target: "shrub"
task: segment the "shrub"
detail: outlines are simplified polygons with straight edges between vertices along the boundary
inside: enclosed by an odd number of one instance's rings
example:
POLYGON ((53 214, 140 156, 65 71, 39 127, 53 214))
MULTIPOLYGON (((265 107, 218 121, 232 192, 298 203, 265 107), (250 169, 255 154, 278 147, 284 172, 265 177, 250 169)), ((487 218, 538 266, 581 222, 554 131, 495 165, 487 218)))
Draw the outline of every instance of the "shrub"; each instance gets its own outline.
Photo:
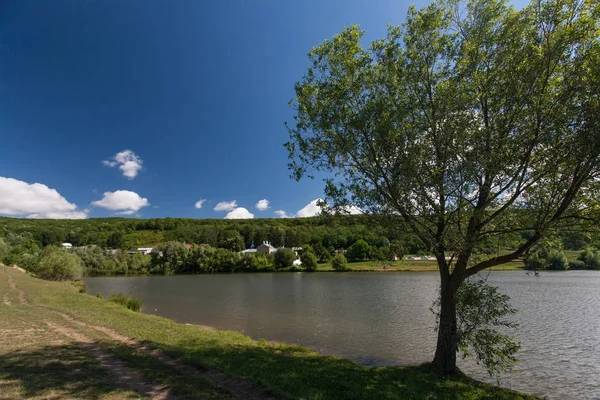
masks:
POLYGON ((582 251, 577 259, 584 262, 586 269, 600 270, 600 251, 592 248, 587 249, 582 251))
POLYGON ((294 251, 288 248, 281 248, 275 252, 274 259, 275 268, 280 269, 290 267, 295 259, 296 259, 296 255, 294 251))
POLYGON ((55 247, 48 246, 46 247, 40 260, 39 265, 33 268, 33 272, 40 278, 50 280, 57 280, 61 281, 66 280, 77 280, 81 278, 83 271, 83 265, 81 259, 76 255, 71 253, 67 250, 60 249, 55 247))
POLYGON ((100 291, 99 293, 97 293, 96 297, 100 299, 104 299, 104 297, 100 291))
POLYGON ((569 267, 568 261, 564 253, 564 252, 555 249, 551 249, 548 253, 546 260, 547 265, 547 269, 552 270, 567 270, 569 267))
POLYGON ((118 294, 114 294, 109 297, 109 301, 119 304, 128 309, 136 312, 140 312, 143 302, 142 300, 134 297, 120 293, 118 294))
POLYGON ((301 257, 300 259, 302 263, 302 267, 303 267, 308 271, 312 271, 316 270, 317 266, 317 260, 316 255, 311 252, 304 252, 301 257))
POLYGON ((332 266, 332 268, 336 271, 342 271, 346 270, 347 261, 346 257, 342 254, 341 253, 334 256, 331 262, 332 266))
POLYGON ((572 260, 570 261, 569 262, 569 269, 574 270, 582 270, 586 269, 586 266, 584 261, 578 260, 572 260))

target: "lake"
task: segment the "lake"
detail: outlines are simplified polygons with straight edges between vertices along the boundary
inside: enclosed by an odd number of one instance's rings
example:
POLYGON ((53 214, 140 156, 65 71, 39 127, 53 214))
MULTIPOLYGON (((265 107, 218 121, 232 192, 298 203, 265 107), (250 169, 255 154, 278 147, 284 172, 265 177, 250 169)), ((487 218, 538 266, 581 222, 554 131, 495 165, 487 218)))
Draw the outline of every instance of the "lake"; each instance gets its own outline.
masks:
MULTIPOLYGON (((413 364, 431 361, 435 348, 434 316, 428 309, 436 296, 439 277, 437 272, 375 272, 371 273, 276 273, 133 277, 87 278, 88 293, 94 295, 101 291, 106 296, 121 292, 144 299, 143 312, 159 315, 183 323, 206 325, 221 329, 240 331, 252 337, 301 345, 328 354, 348 358, 362 365, 390 365, 413 364)), ((502 386, 554 399, 600 399, 600 272, 590 271, 546 272, 537 277, 522 271, 499 271, 490 273, 488 281, 510 296, 513 304, 519 311, 517 319, 522 328, 516 333, 523 346, 518 356, 521 361, 513 373, 502 377, 502 386)), ((482 368, 472 361, 460 360, 459 365, 462 370, 475 378, 495 383, 482 368)))

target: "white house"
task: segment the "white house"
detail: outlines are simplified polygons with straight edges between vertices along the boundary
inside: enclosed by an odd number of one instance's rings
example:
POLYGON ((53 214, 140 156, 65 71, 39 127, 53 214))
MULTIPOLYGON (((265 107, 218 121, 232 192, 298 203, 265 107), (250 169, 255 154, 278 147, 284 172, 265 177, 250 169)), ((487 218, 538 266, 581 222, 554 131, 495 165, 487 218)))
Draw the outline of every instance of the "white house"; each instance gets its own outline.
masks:
POLYGON ((65 243, 61 243, 62 248, 70 249, 74 246, 70 243, 66 242, 65 243))

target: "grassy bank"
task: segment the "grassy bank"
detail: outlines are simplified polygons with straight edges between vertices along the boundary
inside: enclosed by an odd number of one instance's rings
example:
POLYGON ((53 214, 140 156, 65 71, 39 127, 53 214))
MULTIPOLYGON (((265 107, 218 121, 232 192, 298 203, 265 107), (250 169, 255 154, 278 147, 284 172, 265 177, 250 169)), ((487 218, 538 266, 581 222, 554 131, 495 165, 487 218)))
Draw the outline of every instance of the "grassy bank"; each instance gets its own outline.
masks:
MULTIPOLYGON (((436 261, 422 260, 405 260, 403 261, 387 262, 377 261, 355 262, 346 264, 349 271, 363 272, 370 271, 382 272, 405 271, 415 272, 422 271, 438 271, 438 266, 436 261)), ((524 270, 523 261, 517 260, 505 264, 494 267, 491 269, 496 271, 501 270, 524 270)), ((330 272, 334 271, 330 263, 325 264, 319 264, 317 270, 321 272, 330 272)))
POLYGON ((0 398, 83 398, 120 399, 141 397, 155 399, 162 398, 223 399, 237 398, 326 399, 516 399, 534 398, 462 377, 441 379, 424 367, 361 367, 347 360, 321 356, 312 351, 296 346, 255 341, 239 333, 219 331, 175 323, 160 317, 132 312, 117 304, 79 293, 72 284, 42 281, 7 267, 0 267, 0 297, 6 301, 0 304, 0 398), (134 377, 133 382, 114 378, 123 375, 134 377), (155 395, 159 390, 168 390, 170 397, 155 395), (126 370, 129 374, 114 374, 114 367, 117 371, 126 370))

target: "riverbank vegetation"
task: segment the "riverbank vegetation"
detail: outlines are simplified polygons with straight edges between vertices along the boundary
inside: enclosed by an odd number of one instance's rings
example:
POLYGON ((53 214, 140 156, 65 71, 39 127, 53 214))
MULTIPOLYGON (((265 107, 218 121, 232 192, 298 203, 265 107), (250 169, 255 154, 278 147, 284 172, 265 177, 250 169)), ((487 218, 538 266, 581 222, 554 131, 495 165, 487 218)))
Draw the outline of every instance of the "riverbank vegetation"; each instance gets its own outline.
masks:
MULTIPOLYGON (((35 220, 0 218, 0 260, 7 264, 16 264, 32 272, 43 274, 52 279, 76 279, 80 276, 115 275, 257 272, 288 271, 291 264, 287 259, 277 264, 273 255, 257 253, 241 255, 237 249, 250 246, 262 239, 277 244, 290 243, 303 249, 297 256, 311 258, 310 270, 325 271, 343 270, 358 271, 413 271, 438 270, 437 262, 431 257, 415 260, 407 259, 406 254, 423 255, 429 254, 399 220, 368 215, 328 215, 311 218, 244 221, 198 220, 185 219, 133 220, 115 218, 77 221, 35 220), (78 237, 73 232, 81 232, 91 228, 86 237, 107 238, 75 247, 64 252, 56 248, 62 241, 78 237), (175 240, 163 241, 185 231, 191 238, 203 235, 211 229, 217 239, 213 244, 189 242, 175 240), (135 242, 136 237, 153 237, 158 242, 136 242, 136 246, 140 245, 154 247, 154 253, 149 255, 127 250, 127 243, 135 242), (349 262, 340 269, 332 259, 342 253, 349 262), (315 256, 318 265, 312 266, 312 257, 308 253, 315 256), (60 262, 53 262, 58 257, 62 258, 60 262), (48 262, 41 264, 43 257, 48 262), (148 230, 149 226, 158 230, 148 230)), ((569 269, 592 269, 599 268, 592 255, 597 253, 596 246, 600 247, 600 236, 592 230, 585 232, 573 231, 555 232, 552 247, 567 255, 569 269), (589 247, 588 261, 576 262, 579 252, 589 247)), ((530 233, 526 232, 514 236, 516 241, 491 242, 480 250, 483 257, 510 252, 519 238, 527 237, 530 233)), ((517 269, 525 266, 521 260, 500 265, 496 269, 517 269)), ((548 269, 546 262, 537 264, 536 269, 548 269)), ((301 267, 292 270, 306 270, 301 267)))
POLYGON ((13 329, 11 339, 0 341, 0 379, 7 384, 0 386, 0 396, 7 398, 87 398, 110 399, 136 398, 136 392, 126 385, 137 379, 146 381, 145 387, 160 387, 171 395, 192 399, 230 399, 243 397, 279 399, 425 399, 535 399, 529 396, 473 380, 463 375, 442 379, 427 366, 389 367, 363 367, 344 359, 322 356, 310 350, 292 345, 255 341, 239 333, 211 330, 177 323, 152 315, 135 313, 109 301, 77 293, 71 284, 40 280, 6 267, 0 267, 0 296, 8 299, 12 306, 0 305, 0 319, 13 329), (107 370, 106 360, 116 360, 133 373, 127 381, 107 370), (23 291, 29 303, 20 304, 17 290, 23 291), (11 277, 16 289, 9 288, 7 276, 11 277), (101 363, 95 358, 99 353, 103 359, 101 363), (87 341, 82 343, 65 335, 87 341))

